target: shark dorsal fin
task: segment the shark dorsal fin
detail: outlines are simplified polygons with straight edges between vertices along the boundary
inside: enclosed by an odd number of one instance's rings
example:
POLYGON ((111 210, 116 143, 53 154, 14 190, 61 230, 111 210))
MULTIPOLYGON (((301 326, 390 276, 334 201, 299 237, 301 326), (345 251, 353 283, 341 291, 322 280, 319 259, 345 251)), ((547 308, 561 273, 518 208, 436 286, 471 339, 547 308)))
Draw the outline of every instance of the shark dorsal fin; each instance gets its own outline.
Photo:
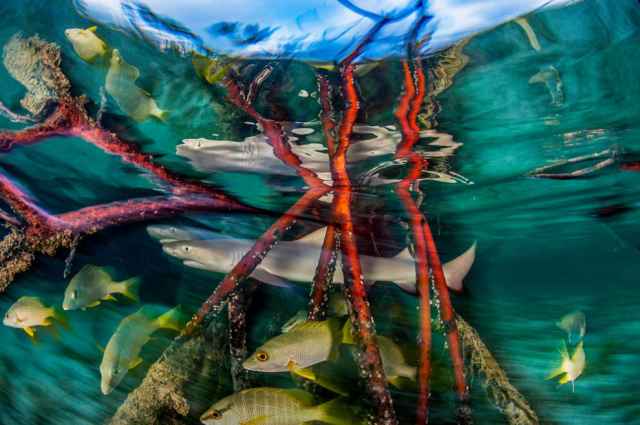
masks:
POLYGON ((298 242, 317 245, 321 245, 324 241, 325 236, 327 227, 322 227, 318 229, 295 241, 298 242))

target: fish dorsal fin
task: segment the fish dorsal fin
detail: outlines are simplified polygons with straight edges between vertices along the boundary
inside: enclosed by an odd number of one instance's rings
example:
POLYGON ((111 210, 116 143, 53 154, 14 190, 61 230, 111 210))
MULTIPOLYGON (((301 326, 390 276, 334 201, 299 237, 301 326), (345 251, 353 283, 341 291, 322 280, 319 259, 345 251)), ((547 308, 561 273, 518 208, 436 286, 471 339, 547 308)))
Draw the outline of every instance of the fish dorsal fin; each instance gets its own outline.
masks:
POLYGON ((443 265, 443 269, 448 287, 453 290, 457 291, 461 291, 463 287, 463 280, 466 276, 471 268, 475 260, 476 248, 477 244, 475 241, 464 253, 443 265))
POLYGON ((98 281, 104 279, 108 280, 106 281, 111 283, 112 279, 108 270, 114 270, 104 267, 102 267, 91 264, 87 264, 75 275, 87 280, 94 280, 98 281))
POLYGON ((97 29, 97 26, 93 25, 95 26, 93 26, 86 28, 86 30, 91 32, 96 33, 97 29))
POLYGON ((324 241, 327 227, 322 227, 318 229, 295 241, 295 242, 308 243, 306 244, 321 245, 324 241))

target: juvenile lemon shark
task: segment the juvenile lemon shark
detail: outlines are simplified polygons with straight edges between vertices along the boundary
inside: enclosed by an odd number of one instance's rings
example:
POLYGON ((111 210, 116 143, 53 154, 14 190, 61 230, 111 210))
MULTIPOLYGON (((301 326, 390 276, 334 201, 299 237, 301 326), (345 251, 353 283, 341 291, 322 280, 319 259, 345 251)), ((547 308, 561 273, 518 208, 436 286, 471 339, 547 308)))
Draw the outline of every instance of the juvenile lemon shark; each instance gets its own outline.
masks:
MULTIPOLYGON (((266 283, 279 286, 287 286, 289 281, 310 282, 314 275, 326 230, 325 226, 296 241, 282 241, 274 247, 256 268, 251 277, 266 283)), ((187 266, 226 274, 254 245, 256 240, 222 238, 201 240, 193 239, 162 242, 164 252, 181 260, 187 266)), ((394 257, 378 257, 362 255, 360 259, 365 280, 372 283, 378 281, 393 282, 406 291, 415 293, 415 260, 407 248, 394 257)), ((463 282, 475 259, 475 243, 460 256, 447 263, 443 267, 448 287, 460 292, 463 282)), ((344 279, 340 257, 338 258, 334 275, 334 283, 343 283, 344 279)), ((153 235, 159 233, 150 226, 149 233, 153 235)))

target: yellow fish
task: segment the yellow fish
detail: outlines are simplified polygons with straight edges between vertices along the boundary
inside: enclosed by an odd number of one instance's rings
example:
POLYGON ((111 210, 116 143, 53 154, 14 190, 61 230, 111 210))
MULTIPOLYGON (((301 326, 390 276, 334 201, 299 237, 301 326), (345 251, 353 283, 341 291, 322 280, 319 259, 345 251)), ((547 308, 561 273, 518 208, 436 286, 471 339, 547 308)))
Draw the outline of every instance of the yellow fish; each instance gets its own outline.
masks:
POLYGON ((559 384, 563 385, 569 382, 572 382, 572 390, 575 391, 575 381, 583 372, 586 365, 586 357, 583 346, 583 341, 581 341, 576 347, 572 356, 570 357, 565 343, 560 351, 561 357, 561 363, 559 367, 550 372, 546 379, 552 379, 558 376, 561 376, 558 382, 559 384))
POLYGON ((297 425, 314 421, 335 425, 353 425, 361 423, 350 407, 346 406, 339 398, 320 405, 313 405, 313 396, 303 390, 262 387, 244 390, 229 396, 213 404, 200 418, 201 422, 206 425, 297 425))
MULTIPOLYGON (((409 365, 401 349, 391 338, 381 335, 376 335, 376 339, 387 380, 393 385, 399 389, 401 385, 401 379, 405 378, 415 382, 417 378, 417 367, 409 365)), ((350 322, 346 322, 343 328, 343 338, 342 342, 346 344, 356 344, 352 334, 352 328, 350 322)))
POLYGON ((261 346, 243 363, 243 367, 251 371, 264 372, 284 372, 290 370, 292 363, 301 368, 306 368, 329 359, 335 351, 340 335, 340 324, 335 318, 323 321, 301 321, 292 325, 288 331, 269 340, 261 346))
POLYGON ((107 300, 116 301, 112 294, 118 293, 134 301, 139 301, 138 292, 138 287, 140 283, 140 279, 136 277, 120 282, 114 282, 110 275, 104 268, 91 265, 85 265, 71 280, 65 291, 63 303, 63 309, 68 310, 85 309, 90 307, 94 307, 100 304, 101 300, 107 300))
POLYGON ((143 121, 150 116, 155 117, 163 121, 167 118, 167 112, 159 108, 157 104, 150 94, 135 84, 140 74, 137 68, 125 62, 118 50, 114 49, 112 52, 109 69, 107 73, 105 86, 107 93, 112 96, 120 108, 128 115, 137 121, 143 121))
POLYGON ((230 60, 222 57, 216 58, 212 58, 195 53, 193 53, 192 63, 196 73, 198 76, 210 84, 214 84, 222 80, 232 68, 232 64, 230 60))
POLYGON ((105 57, 109 50, 109 49, 106 43, 96 35, 97 27, 93 26, 87 29, 73 28, 65 30, 65 36, 71 43, 75 52, 86 62, 92 62, 99 58, 105 57))
POLYGON ((143 307, 141 309, 123 319, 109 341, 105 349, 100 367, 101 379, 101 392, 106 395, 112 392, 122 380, 129 370, 139 365, 142 361, 140 354, 142 348, 150 339, 152 334, 159 329, 167 329, 180 331, 184 325, 185 320, 179 306, 160 315, 156 315, 149 308, 143 307))
POLYGON ((46 326, 51 326, 55 320, 67 327, 67 322, 63 313, 55 307, 46 307, 38 297, 23 296, 12 305, 4 316, 3 325, 21 329, 31 337, 35 337, 35 327, 46 326))

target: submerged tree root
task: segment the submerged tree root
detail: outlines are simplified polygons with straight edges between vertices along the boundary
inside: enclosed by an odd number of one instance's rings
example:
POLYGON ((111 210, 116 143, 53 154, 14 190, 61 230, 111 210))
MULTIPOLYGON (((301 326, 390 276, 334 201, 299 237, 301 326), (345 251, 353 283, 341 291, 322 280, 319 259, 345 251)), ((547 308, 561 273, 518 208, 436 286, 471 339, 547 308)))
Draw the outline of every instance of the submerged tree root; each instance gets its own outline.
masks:
POLYGON ((539 420, 536 414, 522 394, 511 384, 506 374, 473 327, 458 315, 456 321, 457 327, 462 340, 463 349, 468 359, 468 371, 483 374, 485 381, 484 386, 491 401, 504 415, 510 425, 539 425, 539 420))
POLYGON ((226 394, 229 387, 229 363, 227 357, 227 324, 220 314, 210 325, 207 331, 191 338, 175 340, 159 359, 150 367, 142 383, 128 395, 126 399, 108 423, 110 425, 170 425, 199 423, 197 417, 209 404, 226 394), (200 404, 196 404, 193 400, 200 400, 200 404))

